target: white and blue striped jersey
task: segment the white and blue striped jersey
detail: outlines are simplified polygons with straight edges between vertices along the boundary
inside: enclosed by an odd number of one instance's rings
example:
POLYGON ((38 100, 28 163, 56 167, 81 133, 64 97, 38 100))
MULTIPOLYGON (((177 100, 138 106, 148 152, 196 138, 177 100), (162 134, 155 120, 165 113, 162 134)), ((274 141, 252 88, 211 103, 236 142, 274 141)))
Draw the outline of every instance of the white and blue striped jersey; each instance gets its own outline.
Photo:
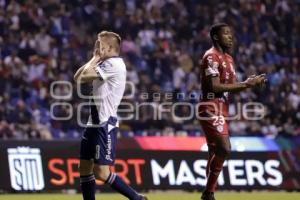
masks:
POLYGON ((87 125, 99 125, 107 121, 111 117, 117 118, 117 110, 119 105, 121 101, 125 90, 126 80, 126 65, 121 57, 111 57, 97 64, 96 71, 99 77, 99 79, 94 80, 92 84, 93 87, 92 92, 93 97, 91 101, 91 111, 87 125))

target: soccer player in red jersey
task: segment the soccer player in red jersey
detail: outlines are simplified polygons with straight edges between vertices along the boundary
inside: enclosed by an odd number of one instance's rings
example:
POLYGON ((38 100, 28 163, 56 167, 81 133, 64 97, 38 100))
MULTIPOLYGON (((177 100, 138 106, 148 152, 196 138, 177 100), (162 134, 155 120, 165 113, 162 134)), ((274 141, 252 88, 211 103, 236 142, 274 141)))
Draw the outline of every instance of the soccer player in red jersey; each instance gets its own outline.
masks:
POLYGON ((219 23, 212 26, 210 31, 210 35, 213 45, 213 47, 206 51, 203 57, 201 67, 201 77, 202 97, 201 104, 199 108, 199 115, 201 118, 200 122, 204 132, 208 146, 209 153, 209 157, 206 170, 207 178, 207 182, 206 187, 201 197, 202 200, 215 200, 214 195, 218 177, 222 169, 224 161, 228 157, 230 150, 230 143, 228 129, 228 125, 225 118, 228 117, 228 92, 238 92, 262 84, 266 81, 264 74, 250 76, 245 82, 236 82, 236 78, 233 59, 229 54, 229 53, 233 46, 233 35, 229 26, 224 23, 219 23))

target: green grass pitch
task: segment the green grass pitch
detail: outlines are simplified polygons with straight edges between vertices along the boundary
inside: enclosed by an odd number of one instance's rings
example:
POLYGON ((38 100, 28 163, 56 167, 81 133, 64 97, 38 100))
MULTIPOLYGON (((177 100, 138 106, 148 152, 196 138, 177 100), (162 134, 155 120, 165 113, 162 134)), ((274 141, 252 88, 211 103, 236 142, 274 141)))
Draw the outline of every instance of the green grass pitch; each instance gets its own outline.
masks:
MULTIPOLYGON (((218 192, 215 196, 217 200, 300 200, 300 193, 292 192, 290 193, 284 192, 228 192, 218 192)), ((14 195, 10 194, 0 194, 0 200, 82 200, 81 195, 77 194, 76 195, 70 194, 18 194, 14 195)), ((200 200, 200 193, 172 192, 155 192, 146 194, 149 198, 149 200, 200 200)), ((97 194, 96 199, 103 200, 125 200, 126 198, 116 194, 97 194)))

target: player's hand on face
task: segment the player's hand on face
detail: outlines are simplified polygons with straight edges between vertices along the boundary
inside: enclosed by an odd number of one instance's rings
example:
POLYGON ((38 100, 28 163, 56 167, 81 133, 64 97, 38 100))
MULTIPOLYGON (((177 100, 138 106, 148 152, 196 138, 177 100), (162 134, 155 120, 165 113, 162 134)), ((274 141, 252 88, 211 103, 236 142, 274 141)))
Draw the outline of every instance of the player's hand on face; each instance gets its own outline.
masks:
POLYGON ((98 57, 99 55, 99 49, 94 49, 93 53, 93 57, 98 57))
POLYGON ((96 40, 94 47, 93 56, 97 58, 99 57, 100 59, 100 44, 99 40, 96 40))

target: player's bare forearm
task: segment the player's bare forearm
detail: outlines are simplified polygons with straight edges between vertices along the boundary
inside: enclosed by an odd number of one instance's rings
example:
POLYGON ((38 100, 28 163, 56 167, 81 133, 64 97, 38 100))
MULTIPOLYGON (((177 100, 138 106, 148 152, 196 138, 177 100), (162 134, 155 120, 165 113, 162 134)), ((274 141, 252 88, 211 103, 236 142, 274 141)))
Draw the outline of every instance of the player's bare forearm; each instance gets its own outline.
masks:
POLYGON ((90 82, 94 80, 99 78, 99 77, 94 68, 96 64, 94 63, 92 63, 90 64, 84 68, 84 69, 80 76, 80 81, 83 82, 90 82))
POLYGON ((92 61, 93 58, 91 59, 77 70, 74 76, 74 81, 77 82, 78 82, 80 76, 87 65, 88 64, 92 61))
POLYGON ((212 86, 212 91, 216 93, 227 92, 238 92, 244 90, 248 88, 247 84, 243 82, 237 82, 239 83, 227 84, 217 84, 212 86))
POLYGON ((227 92, 238 92, 255 86, 263 83, 266 81, 265 76, 265 74, 262 74, 257 76, 255 75, 250 76, 246 81, 242 82, 236 82, 229 84, 220 83, 220 81, 219 77, 212 77, 211 80, 212 91, 216 93, 227 92))
POLYGON ((80 75, 79 75, 75 81, 78 83, 85 83, 90 82, 98 78, 99 78, 95 70, 92 67, 92 70, 86 70, 84 69, 80 75))
POLYGON ((80 67, 76 72, 74 76, 74 81, 77 82, 79 76, 82 72, 85 66, 86 65, 84 65, 80 67))
POLYGON ((99 78, 96 74, 83 73, 77 78, 76 82, 79 83, 84 83, 91 82, 96 79, 99 78))
POLYGON ((74 76, 74 78, 75 82, 79 83, 83 83, 90 82, 98 78, 98 76, 94 68, 95 67, 97 63, 97 60, 94 56, 92 59, 83 66, 78 69, 74 76))
POLYGON ((211 84, 212 90, 214 93, 229 92, 236 92, 241 91, 247 88, 248 88, 246 83, 242 82, 233 83, 229 84, 226 84, 220 83, 220 81, 219 77, 212 77, 211 80, 211 84))

